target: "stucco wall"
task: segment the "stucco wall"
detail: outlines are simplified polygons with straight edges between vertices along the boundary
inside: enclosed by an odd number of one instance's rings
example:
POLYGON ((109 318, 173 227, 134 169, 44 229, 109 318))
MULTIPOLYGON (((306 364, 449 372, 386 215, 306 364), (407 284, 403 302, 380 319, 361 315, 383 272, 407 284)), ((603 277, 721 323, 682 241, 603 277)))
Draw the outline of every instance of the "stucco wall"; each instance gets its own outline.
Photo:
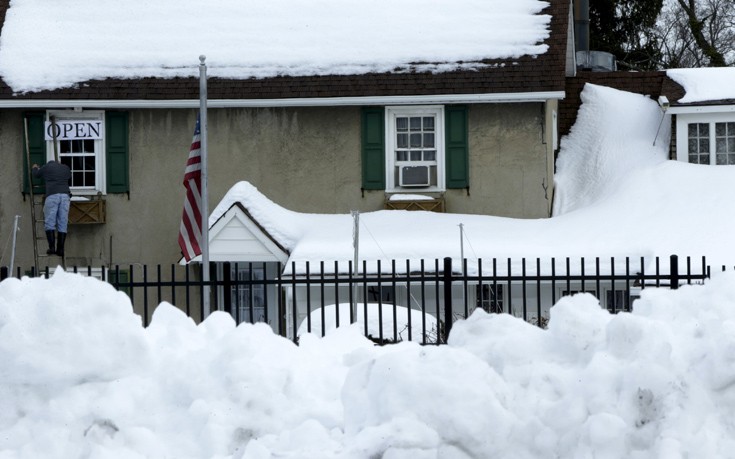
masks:
MULTIPOLYGON (((236 181, 249 180, 273 201, 287 208, 302 212, 345 213, 353 210, 368 211, 382 209, 385 196, 383 191, 361 192, 360 145, 360 109, 356 107, 337 108, 209 109, 209 209, 213 208, 236 181)), ((181 182, 193 131, 196 110, 131 110, 129 119, 130 151, 130 195, 107 195, 107 223, 100 225, 75 225, 70 227, 67 248, 68 264, 167 264, 179 259, 177 236, 184 194, 181 182)), ((446 207, 449 212, 499 215, 526 218, 548 217, 549 197, 544 187, 549 185, 548 134, 543 127, 545 116, 543 103, 493 104, 471 106, 469 112, 470 156, 470 190, 447 190, 446 207)), ((33 262, 29 204, 23 201, 21 192, 22 111, 0 111, 0 150, 3 156, 3 166, 0 170, 0 236, 3 244, 8 239, 14 214, 23 216, 15 265, 30 266, 33 262)), ((6 265, 9 254, 2 258, 6 265)))
POLYGON ((0 246, 3 247, 1 265, 6 266, 10 265, 12 252, 12 232, 14 219, 16 215, 20 216, 15 259, 16 266, 20 263, 27 268, 33 264, 32 246, 32 223, 29 203, 23 200, 21 192, 23 170, 22 165, 22 146, 23 124, 21 111, 0 111, 0 154, 2 158, 2 167, 0 167, 0 246))
POLYGON ((449 190, 445 193, 447 212, 483 214, 522 218, 542 218, 548 216, 548 201, 545 188, 549 182, 547 174, 547 147, 544 136, 544 106, 540 103, 520 104, 490 104, 471 106, 469 113, 470 167, 470 190, 449 190))

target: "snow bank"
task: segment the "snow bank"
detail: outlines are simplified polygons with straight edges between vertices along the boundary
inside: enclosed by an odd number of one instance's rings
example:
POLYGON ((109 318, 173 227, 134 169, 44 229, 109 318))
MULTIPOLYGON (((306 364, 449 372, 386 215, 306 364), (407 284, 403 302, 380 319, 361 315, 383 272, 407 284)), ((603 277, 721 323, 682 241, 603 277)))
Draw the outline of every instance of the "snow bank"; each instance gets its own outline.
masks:
POLYGON ((566 297, 553 308, 547 331, 507 315, 489 315, 480 311, 453 326, 448 346, 420 346, 412 342, 377 348, 351 327, 338 329, 321 340, 310 334, 302 335, 299 346, 277 336, 264 324, 235 326, 230 316, 216 312, 198 327, 169 303, 157 307, 150 327, 144 330, 125 297, 103 282, 58 270, 51 279, 8 279, 0 285, 0 456, 18 458, 58 457, 297 458, 434 457, 461 458, 506 457, 525 458, 570 457, 727 457, 735 446, 735 427, 730 420, 735 404, 735 274, 722 274, 704 286, 689 286, 676 291, 646 289, 631 314, 610 315, 588 294, 566 297))

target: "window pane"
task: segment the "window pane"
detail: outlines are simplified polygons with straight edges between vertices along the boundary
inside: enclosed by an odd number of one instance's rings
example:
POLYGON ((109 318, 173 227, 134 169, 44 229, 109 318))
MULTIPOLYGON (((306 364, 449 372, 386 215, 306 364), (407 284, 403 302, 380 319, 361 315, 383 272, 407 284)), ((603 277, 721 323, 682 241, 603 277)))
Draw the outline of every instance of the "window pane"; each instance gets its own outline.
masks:
POLYGON ((60 141, 59 144, 59 152, 63 154, 64 153, 69 153, 71 150, 71 141, 60 141))
POLYGON ((419 148, 422 146, 421 143, 422 135, 420 134, 410 134, 410 147, 413 148, 419 148))
POLYGON ((411 117, 410 120, 410 130, 413 131, 421 131, 422 121, 420 117, 411 117))
POLYGON ((397 151, 396 154, 396 160, 399 161, 407 161, 408 159, 408 152, 406 151, 397 151))
POLYGON ((698 151, 698 143, 696 139, 690 139, 688 142, 689 147, 688 150, 689 153, 697 153, 698 151))
POLYGON ((85 172, 84 177, 85 182, 84 185, 87 186, 94 186, 95 184, 95 176, 94 172, 85 172))
POLYGON ((84 157, 79 156, 76 156, 72 157, 72 165, 71 169, 74 170, 82 170, 83 168, 84 161, 84 157))
POLYGON ((397 131, 407 131, 408 127, 408 118, 404 117, 400 117, 396 118, 396 127, 397 131))
POLYGON ((408 134, 397 134, 397 147, 400 148, 407 148, 408 146, 408 134))
POLYGON ((434 146, 434 142, 435 138, 433 133, 424 133, 423 136, 423 147, 428 148, 433 148, 434 146))
POLYGON ((84 169, 87 170, 95 170, 95 163, 96 158, 93 156, 85 156, 84 159, 84 169))
POLYGON ((735 136, 735 122, 731 122, 727 123, 727 132, 730 137, 735 136))
POLYGON ((728 157, 728 161, 727 164, 730 165, 734 165, 735 163, 735 154, 728 154, 727 157, 728 157))
POLYGON ((702 137, 708 138, 709 136, 709 124, 707 123, 699 123, 699 136, 702 137))
POLYGON ((717 138, 716 141, 716 153, 725 153, 727 150, 727 145, 726 138, 722 137, 724 138, 717 138))
POLYGON ((75 186, 83 186, 84 173, 80 172, 73 172, 72 175, 72 185, 75 186))
POLYGON ((94 151, 94 140, 89 140, 89 139, 83 141, 84 145, 83 147, 83 151, 87 153, 93 153, 94 151))
POLYGON ((426 131, 434 131, 434 117, 424 117, 423 120, 423 130, 426 131))
POLYGON ((727 155, 721 154, 716 154, 716 164, 718 165, 722 165, 727 164, 727 155))
POLYGON ((697 136, 697 124, 691 123, 692 124, 688 124, 688 137, 692 138, 697 136))
POLYGON ((709 152, 709 140, 707 139, 701 139, 699 142, 699 151, 700 153, 709 152))
POLYGON ((72 143, 72 153, 83 152, 84 152, 84 140, 73 140, 72 143))
POLYGON ((716 123, 715 126, 715 130, 716 136, 725 136, 726 134, 726 123, 716 123))
POLYGON ((426 151, 424 151, 424 160, 427 161, 436 161, 436 151, 428 150, 426 151))
POLYGON ((421 161, 422 159, 422 153, 419 149, 419 151, 411 151, 410 154, 410 160, 413 161, 421 161))
POLYGON ((689 155, 689 163, 698 164, 699 162, 699 156, 697 155, 689 155))

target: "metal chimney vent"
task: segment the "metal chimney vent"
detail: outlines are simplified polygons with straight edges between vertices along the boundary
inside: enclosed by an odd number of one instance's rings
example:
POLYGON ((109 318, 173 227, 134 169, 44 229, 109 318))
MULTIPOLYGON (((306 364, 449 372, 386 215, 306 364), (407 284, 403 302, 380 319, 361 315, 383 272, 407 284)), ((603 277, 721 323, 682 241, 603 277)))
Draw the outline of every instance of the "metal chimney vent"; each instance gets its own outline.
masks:
POLYGON ((614 55, 610 53, 601 51, 576 51, 577 68, 581 70, 587 70, 603 72, 604 71, 617 71, 616 59, 614 55))

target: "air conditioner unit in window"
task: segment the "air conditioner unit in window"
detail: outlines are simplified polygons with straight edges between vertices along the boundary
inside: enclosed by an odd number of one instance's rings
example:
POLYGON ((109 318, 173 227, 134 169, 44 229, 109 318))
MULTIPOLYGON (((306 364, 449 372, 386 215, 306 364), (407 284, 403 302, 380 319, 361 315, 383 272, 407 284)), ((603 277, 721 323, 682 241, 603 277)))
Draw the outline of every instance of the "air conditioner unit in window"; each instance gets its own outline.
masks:
POLYGON ((410 187, 422 187, 430 185, 430 168, 428 165, 414 166, 407 166, 399 166, 399 186, 410 187))

